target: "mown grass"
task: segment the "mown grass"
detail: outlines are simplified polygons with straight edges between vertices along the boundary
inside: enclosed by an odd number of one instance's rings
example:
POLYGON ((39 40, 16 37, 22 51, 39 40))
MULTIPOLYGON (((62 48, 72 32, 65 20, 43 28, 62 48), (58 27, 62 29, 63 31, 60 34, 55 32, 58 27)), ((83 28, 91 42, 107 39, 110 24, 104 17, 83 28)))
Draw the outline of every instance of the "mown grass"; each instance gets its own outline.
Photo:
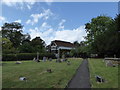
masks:
POLYGON ((22 61, 22 64, 15 64, 15 61, 5 62, 3 62, 2 73, 2 84, 3 88, 65 88, 67 84, 74 74, 75 74, 76 70, 79 66, 82 61, 82 59, 68 59, 71 61, 71 65, 67 65, 67 63, 65 62, 60 63, 56 63, 55 60, 54 60, 50 62, 51 61, 43 62, 39 62, 39 63, 32 61, 22 61), (21 81, 20 82, 19 77, 23 76, 27 78, 27 81, 21 81), (53 71, 52 73, 44 72, 48 69, 52 69, 53 71))
POLYGON ((105 62, 104 63, 102 59, 89 59, 89 63, 90 75, 90 81, 93 89, 94 88, 118 88, 118 75, 119 77, 118 72, 118 66, 116 67, 108 67, 110 66, 106 67, 105 62), (95 77, 95 75, 98 75, 104 78, 105 80, 105 82, 103 83, 97 83, 95 77))

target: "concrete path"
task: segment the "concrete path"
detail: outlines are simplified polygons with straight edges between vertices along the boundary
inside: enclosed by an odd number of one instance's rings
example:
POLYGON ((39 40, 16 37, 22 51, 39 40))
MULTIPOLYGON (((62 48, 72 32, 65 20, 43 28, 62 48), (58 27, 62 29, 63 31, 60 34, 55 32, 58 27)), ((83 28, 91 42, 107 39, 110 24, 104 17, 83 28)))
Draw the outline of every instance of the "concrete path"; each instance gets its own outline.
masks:
POLYGON ((82 63, 79 67, 76 74, 68 84, 68 87, 66 88, 90 88, 90 78, 88 64, 88 60, 84 59, 82 63))

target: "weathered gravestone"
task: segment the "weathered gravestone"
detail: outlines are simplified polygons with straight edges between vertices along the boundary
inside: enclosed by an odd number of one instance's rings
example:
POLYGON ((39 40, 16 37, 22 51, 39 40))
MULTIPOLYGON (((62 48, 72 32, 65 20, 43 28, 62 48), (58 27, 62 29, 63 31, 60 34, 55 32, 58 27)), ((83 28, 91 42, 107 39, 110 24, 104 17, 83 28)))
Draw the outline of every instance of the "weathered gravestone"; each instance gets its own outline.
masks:
POLYGON ((33 61, 36 61, 36 58, 34 56, 33 61))
POLYGON ((101 77, 97 75, 96 77, 95 75, 96 81, 97 82, 102 83, 106 81, 101 77))
POLYGON ((59 58, 55 60, 57 61, 56 62, 62 63, 60 62, 62 62, 59 58))
POLYGON ((67 65, 71 65, 71 62, 69 61, 67 61, 67 65))
POLYGON ((46 57, 43 57, 43 61, 45 62, 46 61, 46 57))
POLYGON ((23 62, 17 61, 16 64, 21 64, 23 62))
POLYGON ((19 80, 22 81, 26 81, 27 80, 26 77, 20 77, 19 80))
POLYGON ((47 69, 47 72, 52 73, 52 70, 51 69, 47 69))
POLYGON ((49 58, 49 61, 52 61, 52 58, 49 58))

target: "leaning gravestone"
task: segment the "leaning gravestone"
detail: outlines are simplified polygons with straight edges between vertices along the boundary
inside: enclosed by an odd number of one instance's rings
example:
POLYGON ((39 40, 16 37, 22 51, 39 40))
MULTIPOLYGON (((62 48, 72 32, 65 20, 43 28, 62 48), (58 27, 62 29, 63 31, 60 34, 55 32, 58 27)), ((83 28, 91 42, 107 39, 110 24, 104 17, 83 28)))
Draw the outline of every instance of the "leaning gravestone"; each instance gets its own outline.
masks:
POLYGON ((23 62, 17 61, 16 64, 21 64, 23 62))
POLYGON ((25 78, 27 77, 20 77, 19 80, 22 81, 28 80, 25 78))

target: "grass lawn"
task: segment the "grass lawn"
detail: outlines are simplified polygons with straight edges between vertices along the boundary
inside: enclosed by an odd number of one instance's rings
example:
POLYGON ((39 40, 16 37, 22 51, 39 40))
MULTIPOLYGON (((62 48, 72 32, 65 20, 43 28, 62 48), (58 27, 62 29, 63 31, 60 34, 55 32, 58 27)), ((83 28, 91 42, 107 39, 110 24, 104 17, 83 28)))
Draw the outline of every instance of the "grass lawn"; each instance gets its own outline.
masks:
POLYGON ((90 81, 92 85, 92 88, 118 88, 118 66, 116 67, 106 67, 105 62, 104 63, 102 59, 89 59, 89 63, 90 73, 90 78, 91 76, 90 81), (104 83, 97 83, 95 79, 95 75, 98 75, 102 77, 106 80, 104 83))
POLYGON ((82 59, 68 59, 71 61, 71 65, 67 65, 66 62, 58 63, 54 62, 56 61, 54 60, 50 62, 51 61, 43 62, 39 62, 39 63, 32 61, 22 61, 22 64, 15 64, 15 61, 3 62, 2 73, 2 84, 3 88, 65 88, 67 84, 74 74, 75 74, 76 70, 79 66, 82 61, 82 59), (19 78, 20 77, 23 76, 27 78, 29 80, 25 81, 20 81, 19 78), (53 71, 53 73, 44 72, 48 69, 52 69, 53 71))

